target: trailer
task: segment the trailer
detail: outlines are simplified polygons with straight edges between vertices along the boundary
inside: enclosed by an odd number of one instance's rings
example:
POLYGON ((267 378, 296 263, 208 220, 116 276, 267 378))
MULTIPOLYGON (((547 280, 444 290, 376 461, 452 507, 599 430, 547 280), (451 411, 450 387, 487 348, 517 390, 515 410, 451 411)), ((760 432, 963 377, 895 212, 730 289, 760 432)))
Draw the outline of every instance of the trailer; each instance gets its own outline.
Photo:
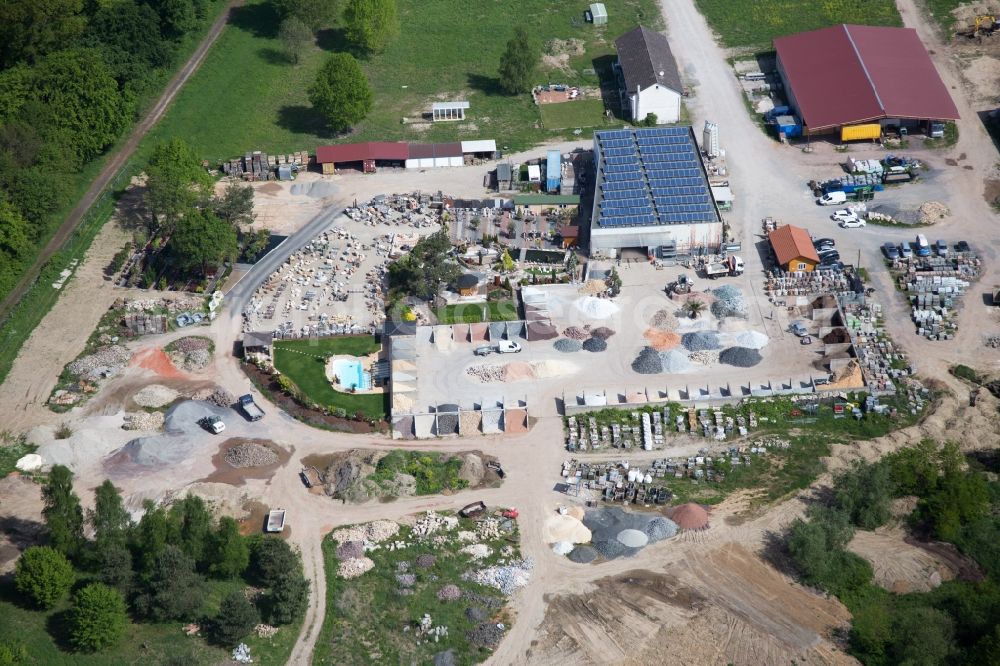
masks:
POLYGON ((300 473, 300 477, 307 488, 317 487, 322 485, 322 480, 319 471, 314 467, 303 467, 300 473))
POLYGON ((239 397, 239 407, 250 421, 255 421, 259 420, 264 416, 264 412, 256 404, 251 394, 246 394, 239 397))
POLYGON ((478 501, 464 507, 458 511, 459 515, 464 518, 473 518, 486 512, 487 508, 484 502, 478 501))
POLYGON ((265 529, 266 532, 271 533, 278 533, 282 532, 285 526, 286 513, 286 509, 274 509, 269 512, 265 529))

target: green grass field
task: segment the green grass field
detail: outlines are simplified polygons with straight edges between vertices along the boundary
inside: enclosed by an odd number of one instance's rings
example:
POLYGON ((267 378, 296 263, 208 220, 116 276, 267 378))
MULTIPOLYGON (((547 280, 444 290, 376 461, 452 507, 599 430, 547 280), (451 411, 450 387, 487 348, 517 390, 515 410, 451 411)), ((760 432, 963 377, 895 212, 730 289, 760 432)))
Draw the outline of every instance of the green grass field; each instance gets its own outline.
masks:
MULTIPOLYGON (((809 0, 696 0, 697 6, 721 40, 723 46, 733 48, 747 48, 764 52, 773 48, 772 41, 775 37, 826 27, 842 23, 898 26, 902 23, 893 0, 826 0, 822 2, 813 2, 809 0)), ((948 0, 930 0, 944 2, 948 0)))
MULTIPOLYGON (((970 4, 969 0, 923 0, 922 2, 927 12, 940 27, 945 38, 949 40, 955 30, 972 27, 970 26, 956 25, 952 11, 961 5, 970 4)), ((988 14, 994 13, 991 11, 982 12, 988 14)))
MULTIPOLYGON (((483 314, 483 304, 454 304, 435 309, 434 313, 440 324, 473 323, 480 323, 484 321, 483 314)), ((489 321, 497 322, 502 321, 513 321, 518 319, 517 309, 515 304, 511 301, 497 301, 485 304, 489 321)))
MULTIPOLYGON (((0 586, 0 642, 8 641, 26 646, 30 656, 28 664, 99 666, 110 664, 132 664, 169 665, 227 663, 230 651, 207 643, 203 638, 186 636, 181 630, 181 622, 157 623, 130 623, 120 643, 114 648, 94 654, 83 654, 70 651, 65 641, 65 621, 70 605, 68 597, 50 611, 31 610, 19 605, 16 592, 10 582, 4 581, 0 586)), ((270 639, 262 639, 253 634, 245 639, 256 664, 279 666, 285 663, 297 638, 301 622, 280 628, 278 633, 270 639)), ((219 603, 228 591, 243 584, 238 582, 209 581, 210 591, 202 610, 206 616, 217 613, 219 603)))
POLYGON ((351 394, 333 390, 325 373, 325 358, 330 355, 342 355, 365 356, 379 350, 381 344, 372 336, 350 336, 343 337, 279 341, 274 344, 274 365, 281 373, 291 379, 308 400, 325 407, 344 408, 350 416, 360 411, 370 418, 384 419, 386 414, 385 394, 351 394))
POLYGON ((556 104, 546 104, 539 107, 543 127, 550 130, 596 127, 605 125, 603 100, 597 99, 587 99, 585 100, 575 101, 556 104))
POLYGON ((233 20, 153 134, 162 139, 182 135, 202 157, 211 160, 233 157, 255 148, 274 153, 303 149, 313 151, 318 143, 377 140, 443 141, 495 137, 499 146, 518 150, 568 133, 540 128, 540 114, 528 95, 512 97, 499 93, 497 74, 500 56, 517 23, 524 25, 540 45, 552 38, 583 40, 583 54, 572 56, 560 66, 540 66, 535 81, 595 86, 600 82, 595 72, 608 68, 615 38, 639 22, 658 28, 663 25, 655 0, 614 0, 608 3, 609 25, 598 28, 582 22, 584 5, 536 0, 460 3, 449 0, 398 0, 401 32, 383 53, 361 61, 375 94, 374 110, 348 137, 331 137, 307 100, 307 89, 326 53, 348 49, 340 29, 322 30, 315 45, 303 53, 299 65, 291 65, 283 58, 276 35, 278 23, 264 0, 249 0, 244 7, 235 9, 233 20), (433 101, 465 99, 472 104, 465 123, 423 123, 421 117, 433 101), (403 117, 421 122, 403 124, 403 117))

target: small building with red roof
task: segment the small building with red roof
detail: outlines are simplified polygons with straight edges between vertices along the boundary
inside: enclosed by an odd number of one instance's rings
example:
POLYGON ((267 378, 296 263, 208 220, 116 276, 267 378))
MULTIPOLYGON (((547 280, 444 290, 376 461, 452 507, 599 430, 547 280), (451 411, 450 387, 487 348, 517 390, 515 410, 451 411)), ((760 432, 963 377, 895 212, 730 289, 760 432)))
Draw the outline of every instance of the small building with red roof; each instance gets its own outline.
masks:
POLYGON ((784 270, 791 272, 812 272, 819 262, 819 256, 808 233, 805 229, 791 225, 784 225, 769 233, 768 238, 777 262, 784 270))

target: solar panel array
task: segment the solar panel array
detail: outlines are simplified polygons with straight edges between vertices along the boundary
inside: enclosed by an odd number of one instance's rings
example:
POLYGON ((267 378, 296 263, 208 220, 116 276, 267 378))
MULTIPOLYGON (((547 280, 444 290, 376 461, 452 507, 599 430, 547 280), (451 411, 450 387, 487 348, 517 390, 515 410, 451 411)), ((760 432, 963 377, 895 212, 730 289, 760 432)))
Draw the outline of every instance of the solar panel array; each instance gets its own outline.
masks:
POLYGON ((661 225, 719 221, 717 213, 695 144, 691 137, 689 127, 666 127, 630 130, 610 130, 596 133, 602 160, 598 226, 605 227, 661 225))

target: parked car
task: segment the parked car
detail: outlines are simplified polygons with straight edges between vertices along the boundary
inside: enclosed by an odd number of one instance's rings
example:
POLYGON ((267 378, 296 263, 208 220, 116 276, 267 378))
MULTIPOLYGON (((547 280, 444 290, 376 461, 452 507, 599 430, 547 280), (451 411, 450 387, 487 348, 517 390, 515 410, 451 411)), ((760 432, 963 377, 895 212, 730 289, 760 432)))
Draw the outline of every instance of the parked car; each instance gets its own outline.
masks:
POLYGON ((853 219, 845 219, 840 222, 840 226, 843 228, 862 228, 866 226, 866 220, 856 217, 853 219))
POLYGON ((840 256, 838 251, 834 249, 830 249, 818 253, 821 263, 827 263, 840 260, 840 256))
POLYGON ((819 252, 834 248, 836 244, 835 240, 831 238, 821 238, 819 239, 813 239, 813 244, 815 249, 819 252))
POLYGON ((822 195, 817 201, 817 205, 837 205, 847 203, 847 196, 845 192, 841 191, 834 191, 822 195))
POLYGON ((793 322, 789 327, 790 332, 799 337, 803 337, 808 335, 808 330, 803 322, 793 322))
POLYGON ((946 257, 948 254, 948 245, 946 241, 939 239, 936 243, 936 252, 938 256, 942 257, 946 257))
POLYGON ((918 234, 916 238, 916 254, 920 257, 926 257, 931 255, 931 247, 928 240, 924 234, 918 234))
POLYGON ((956 243, 956 251, 961 252, 970 252, 971 250, 969 243, 963 240, 956 243))
POLYGON ((827 263, 822 263, 816 266, 816 271, 834 271, 843 270, 844 264, 838 261, 827 263))
POLYGON ((886 258, 890 260, 895 260, 899 258, 900 254, 899 250, 895 244, 891 242, 886 242, 883 246, 883 252, 886 258))
POLYGON ((913 256, 913 250, 909 242, 905 242, 900 244, 900 253, 903 258, 908 259, 913 256))
POLYGON ((219 434, 225 430, 225 425, 221 418, 214 416, 207 416, 199 419, 198 424, 213 434, 219 434))
POLYGON ((831 219, 835 221, 842 221, 847 220, 858 219, 857 213, 848 209, 841 209, 836 211, 831 215, 831 219))

